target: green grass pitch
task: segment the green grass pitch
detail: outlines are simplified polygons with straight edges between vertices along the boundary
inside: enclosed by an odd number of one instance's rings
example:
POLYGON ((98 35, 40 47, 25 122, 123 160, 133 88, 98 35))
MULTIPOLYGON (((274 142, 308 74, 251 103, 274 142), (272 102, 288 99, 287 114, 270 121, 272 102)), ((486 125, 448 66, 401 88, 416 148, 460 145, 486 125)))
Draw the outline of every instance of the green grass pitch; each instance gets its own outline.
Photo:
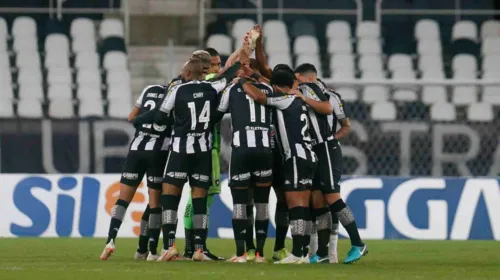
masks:
MULTIPOLYGON (((219 280, 268 279, 277 280, 304 279, 309 280, 336 279, 423 279, 427 280, 442 279, 500 279, 500 242, 489 241, 367 241, 370 253, 357 263, 350 265, 336 264, 294 265, 254 264, 236 264, 220 262, 211 262, 197 263, 189 262, 147 263, 143 261, 134 261, 132 257, 136 247, 136 239, 118 239, 115 254, 107 261, 100 261, 99 257, 104 245, 104 239, 0 239, 0 280, 17 279, 60 279, 79 280, 116 279, 120 280, 133 279, 188 279, 219 280)), ((233 253, 234 245, 233 240, 220 240, 212 239, 207 242, 213 252, 228 257, 233 253)), ((339 256, 342 261, 349 247, 348 240, 341 240, 339 246, 339 256)), ((273 239, 267 241, 266 257, 271 257, 273 239)), ((179 240, 179 249, 183 249, 183 241, 179 240)))

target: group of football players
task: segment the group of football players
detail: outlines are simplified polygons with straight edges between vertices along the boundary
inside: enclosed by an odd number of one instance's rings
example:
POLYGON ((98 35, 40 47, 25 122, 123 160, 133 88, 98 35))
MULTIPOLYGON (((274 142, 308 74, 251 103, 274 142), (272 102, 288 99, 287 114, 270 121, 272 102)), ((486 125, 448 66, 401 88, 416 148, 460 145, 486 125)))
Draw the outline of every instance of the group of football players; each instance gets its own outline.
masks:
POLYGON ((220 193, 220 123, 225 113, 231 113, 232 137, 229 184, 233 201, 232 223, 236 248, 236 253, 226 261, 240 263, 248 262, 265 263, 264 250, 269 224, 269 197, 272 186, 277 198, 275 219, 276 235, 273 257, 276 263, 337 263, 337 246, 339 221, 349 234, 352 246, 343 263, 354 263, 367 253, 367 247, 361 240, 353 214, 340 196, 340 186, 342 155, 339 139, 349 134, 350 124, 340 95, 327 87, 317 76, 316 68, 310 64, 299 65, 295 70, 284 64, 269 68, 262 44, 262 30, 256 26, 244 36, 242 46, 231 55, 222 70, 220 57, 215 49, 197 50, 183 67, 181 74, 167 86, 155 85, 145 87, 128 117, 136 129, 123 170, 119 197, 113 209, 106 245, 101 255, 102 260, 108 259, 115 250, 115 240, 128 206, 146 172, 149 198, 148 205, 142 217, 139 243, 134 258, 152 261, 191 260, 224 260, 210 252, 206 245, 209 211, 214 195, 220 193), (175 243, 179 204, 184 184, 189 181, 191 193, 184 215, 186 244, 184 254, 180 255, 175 243), (292 252, 286 250, 285 241, 289 227, 292 235, 292 252), (159 233, 163 231, 163 250, 158 254, 159 233), (256 59, 249 59, 254 50, 256 59), (255 227, 256 245, 253 239, 255 227))

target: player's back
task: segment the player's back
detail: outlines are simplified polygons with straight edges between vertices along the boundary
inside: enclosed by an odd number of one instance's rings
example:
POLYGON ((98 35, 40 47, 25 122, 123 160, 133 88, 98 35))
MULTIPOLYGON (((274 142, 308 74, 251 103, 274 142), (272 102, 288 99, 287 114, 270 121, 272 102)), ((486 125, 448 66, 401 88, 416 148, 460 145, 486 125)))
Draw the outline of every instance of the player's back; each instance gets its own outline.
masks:
MULTIPOLYGON (((135 136, 130 146, 130 150, 149 151, 153 150, 157 151, 162 150, 167 150, 170 142, 171 127, 167 125, 158 125, 151 121, 152 122, 143 124, 136 128, 135 136)), ((139 116, 149 111, 159 108, 164 97, 167 87, 160 85, 150 85, 145 88, 137 100, 135 106, 139 108, 139 116)))
MULTIPOLYGON (((313 146, 320 143, 334 139, 331 126, 329 122, 329 115, 317 113, 310 107, 308 107, 308 113, 310 121, 310 129, 312 141, 313 146)), ((299 89, 302 93, 306 97, 314 100, 320 102, 325 101, 329 101, 330 97, 328 93, 321 83, 317 82, 318 83, 302 83, 299 85, 299 89)))
POLYGON ((340 94, 331 89, 325 86, 325 85, 322 81, 318 81, 316 84, 320 87, 327 96, 333 109, 333 113, 328 116, 328 123, 331 128, 332 132, 336 132, 338 127, 338 121, 347 117, 347 114, 345 110, 345 103, 340 94))
POLYGON ((281 93, 276 93, 267 98, 267 104, 276 107, 276 123, 279 135, 280 142, 285 156, 285 160, 293 156, 297 156, 307 160, 315 161, 315 156, 311 149, 311 138, 309 132, 309 123, 307 107, 305 103, 300 99, 294 96, 281 93))
MULTIPOLYGON (((261 105, 256 102, 246 94, 241 85, 237 84, 227 88, 228 92, 228 95, 224 94, 223 99, 228 98, 228 105, 231 116, 233 136, 233 147, 262 148, 270 148, 271 111, 271 108, 261 105)), ((272 94, 272 88, 268 85, 261 83, 254 83, 252 84, 267 95, 272 94)), ((221 100, 221 104, 223 104, 225 100, 221 100)))
POLYGON ((211 82, 199 81, 191 81, 173 87, 168 94, 175 94, 174 101, 174 122, 172 140, 172 148, 175 152, 182 153, 188 153, 205 152, 209 150, 211 145, 211 127, 210 116, 213 109, 216 105, 218 91, 212 87, 211 82))

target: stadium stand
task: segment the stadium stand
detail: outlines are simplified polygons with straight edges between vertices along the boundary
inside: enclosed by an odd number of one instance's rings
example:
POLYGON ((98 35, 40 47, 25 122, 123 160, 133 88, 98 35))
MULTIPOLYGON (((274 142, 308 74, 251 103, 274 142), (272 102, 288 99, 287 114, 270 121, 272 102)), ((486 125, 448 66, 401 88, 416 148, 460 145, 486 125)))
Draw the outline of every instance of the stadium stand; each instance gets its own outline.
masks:
MULTIPOLYGON (((381 27, 376 21, 364 21, 357 23, 344 17, 316 20, 311 17, 304 16, 299 18, 279 20, 266 16, 263 24, 264 42, 270 65, 285 63, 294 66, 307 62, 316 66, 321 77, 348 80, 354 79, 369 80, 430 80, 444 78, 457 80, 468 79, 498 79, 500 72, 500 22, 492 19, 467 17, 455 23, 438 17, 416 17, 403 21, 388 19, 381 27), (395 26, 409 32, 398 37, 395 26)), ((114 104, 132 104, 131 75, 124 38, 124 26, 121 20, 113 18, 106 19, 77 17, 63 23, 56 20, 41 20, 37 17, 19 16, 14 18, 0 18, 0 85, 2 105, 2 116, 28 117, 39 113, 27 114, 25 108, 42 108, 42 116, 50 117, 79 116, 99 116, 124 117, 114 104), (64 104, 71 104, 73 110, 57 112, 64 104), (37 99, 39 103, 33 102, 31 98, 37 99)), ((391 86, 367 85, 363 86, 343 86, 336 88, 361 117, 380 117, 372 111, 388 102, 396 106, 397 118, 407 115, 404 108, 413 108, 415 115, 422 107, 431 120, 435 115, 439 120, 440 112, 432 113, 435 104, 442 105, 446 104, 472 112, 476 104, 492 104, 494 113, 500 103, 499 86, 445 86, 437 85, 415 86, 391 86)), ((228 56, 237 48, 244 33, 255 24, 255 18, 221 17, 217 20, 230 21, 224 28, 209 28, 216 31, 207 37, 206 46, 213 47, 223 56, 228 56)), ((427 8, 424 4, 417 1, 412 7, 427 8)), ((455 114, 452 119, 461 118, 462 114, 455 114)))
MULTIPOLYGON (((264 43, 271 66, 281 63, 288 63, 296 66, 305 62, 311 63, 317 67, 320 76, 341 79, 353 79, 431 80, 445 78, 457 80, 470 79, 497 79, 500 75, 500 22, 492 19, 482 21, 464 20, 451 23, 434 18, 420 18, 408 29, 413 31, 413 40, 402 40, 397 47, 387 45, 396 44, 387 31, 395 31, 387 26, 379 26, 375 21, 364 21, 354 26, 348 21, 337 20, 326 22, 324 28, 318 28, 317 22, 310 22, 303 19, 291 21, 268 20, 263 23, 264 43)), ((405 110, 412 114, 426 118, 427 113, 431 119, 438 121, 450 121, 462 118, 462 114, 457 114, 456 109, 466 107, 468 120, 485 121, 489 119, 489 113, 479 112, 482 107, 485 112, 496 112, 487 105, 495 108, 500 104, 499 86, 471 86, 467 85, 453 86, 432 85, 420 86, 382 86, 368 85, 359 87, 343 86, 337 89, 350 105, 361 110, 368 108, 370 117, 377 120, 388 120, 393 118, 392 108, 401 109, 401 116, 406 116, 405 110), (369 106, 358 106, 359 101, 369 106), (386 104, 401 104, 396 107, 386 104), (424 115, 418 114, 420 109, 424 115)), ((224 34, 213 34, 208 37, 209 46, 224 45, 224 52, 228 52, 227 46, 236 46, 242 34, 255 22, 250 19, 238 19, 234 21, 231 37, 224 34), (227 42, 232 37, 233 43, 227 42)))
POLYGON ((105 116, 105 108, 110 107, 114 111, 108 116, 123 118, 123 113, 115 109, 117 106, 109 106, 111 100, 122 105, 132 103, 131 82, 124 38, 124 30, 122 21, 118 19, 106 19, 97 24, 91 18, 76 18, 69 25, 68 33, 64 32, 63 23, 48 19, 46 26, 40 27, 40 21, 27 16, 20 16, 13 19, 11 27, 4 18, 0 17, 0 89, 1 117, 8 117, 16 115, 23 118, 34 118, 43 117, 64 118, 92 116, 105 116), (46 32, 41 37, 39 28, 46 32), (102 89, 107 98, 102 98, 102 89))

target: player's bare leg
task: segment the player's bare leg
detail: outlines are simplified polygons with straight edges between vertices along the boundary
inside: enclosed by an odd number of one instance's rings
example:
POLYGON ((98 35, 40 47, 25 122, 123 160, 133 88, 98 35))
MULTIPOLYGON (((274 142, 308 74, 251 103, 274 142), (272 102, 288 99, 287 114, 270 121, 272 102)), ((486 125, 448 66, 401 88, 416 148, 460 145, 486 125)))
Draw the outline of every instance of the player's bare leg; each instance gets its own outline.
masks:
POLYGON ((356 224, 354 216, 352 212, 341 198, 339 193, 333 193, 331 194, 326 194, 325 198, 329 206, 330 212, 337 217, 340 222, 348 233, 350 238, 352 247, 348 254, 348 256, 343 263, 347 263, 346 264, 355 262, 368 253, 367 246, 363 243, 359 234, 358 228, 356 224))
POLYGON ((307 209, 309 208, 310 196, 310 190, 304 190, 302 191, 289 191, 285 193, 287 203, 290 213, 290 223, 291 227, 293 244, 292 249, 292 253, 290 254, 284 259, 276 263, 284 264, 295 263, 303 263, 303 255, 304 243, 306 227, 306 221, 307 209))
POLYGON ((160 258, 156 261, 170 261, 176 258, 179 254, 175 245, 175 239, 177 224, 177 215, 178 207, 181 197, 182 191, 182 187, 181 187, 166 183, 162 183, 162 192, 161 201, 163 210, 162 215, 163 246, 163 249, 160 258))
POLYGON ((149 253, 147 257, 147 261, 157 261, 159 257, 157 250, 162 223, 161 224, 161 219, 162 209, 160 204, 161 196, 161 190, 151 189, 151 187, 148 191, 149 197, 150 213, 148 223, 149 226, 148 231, 148 241, 149 253))
POLYGON ((114 253, 115 249, 115 240, 118 233, 120 227, 124 218, 129 204, 132 200, 136 192, 137 188, 120 183, 120 192, 119 197, 112 210, 112 217, 110 223, 106 245, 100 257, 101 260, 106 260, 114 253))
POLYGON ((274 247, 273 260, 278 261, 284 258, 288 255, 288 251, 285 247, 285 242, 290 222, 288 206, 287 205, 284 191, 284 187, 273 186, 277 199, 275 217, 276 231, 276 235, 274 247))
POLYGON ((261 184, 257 184, 253 191, 253 195, 255 204, 256 212, 255 223, 256 241, 257 245, 255 258, 253 262, 260 263, 265 263, 266 261, 264 255, 264 248, 267 237, 269 224, 269 203, 270 187, 271 183, 263 183, 261 184))
MULTIPOLYGON (((315 215, 317 234, 317 249, 315 252, 311 252, 311 263, 318 263, 329 262, 328 245, 330 240, 330 236, 332 225, 332 221, 331 214, 327 206, 323 193, 319 190, 314 190, 311 195, 313 208, 314 217, 315 215)), ((311 244, 313 241, 311 239, 311 244)))
POLYGON ((146 260, 148 255, 148 249, 149 229, 148 231, 149 226, 150 208, 149 204, 148 204, 141 218, 140 227, 140 232, 138 246, 136 251, 134 255, 134 259, 137 260, 146 260))
POLYGON ((247 261, 245 253, 245 247, 248 233, 247 230, 248 225, 247 204, 249 196, 248 191, 249 193, 248 187, 232 187, 231 192, 233 200, 233 208, 232 223, 235 242, 236 248, 236 254, 231 257, 227 262, 240 263, 244 263, 247 261))
POLYGON ((191 191, 192 200, 193 206, 193 214, 194 236, 194 247, 195 251, 192 258, 195 261, 201 261, 205 260, 204 252, 206 249, 206 241, 208 233, 208 229, 207 204, 207 190, 203 188, 192 186, 191 191))

